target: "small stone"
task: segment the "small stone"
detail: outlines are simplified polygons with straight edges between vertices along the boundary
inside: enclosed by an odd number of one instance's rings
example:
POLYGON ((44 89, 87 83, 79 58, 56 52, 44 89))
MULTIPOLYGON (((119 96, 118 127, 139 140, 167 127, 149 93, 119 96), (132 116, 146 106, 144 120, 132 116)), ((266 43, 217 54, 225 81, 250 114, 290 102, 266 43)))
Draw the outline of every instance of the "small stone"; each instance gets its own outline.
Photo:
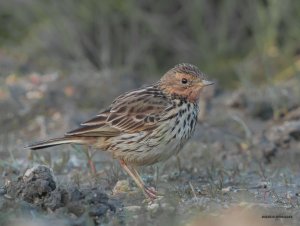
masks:
POLYGON ((157 213, 157 212, 159 209, 159 204, 157 203, 150 203, 147 207, 148 210, 153 213, 157 213))
POLYGON ((294 196, 292 192, 290 191, 289 190, 286 194, 286 198, 288 199, 292 199, 294 196))
POLYGON ((128 212, 132 212, 135 213, 140 211, 141 210, 141 206, 127 206, 123 208, 125 209, 124 210, 128 212))
POLYGON ((12 197, 10 195, 6 194, 3 196, 7 199, 12 199, 12 197))
POLYGON ((116 195, 114 194, 126 193, 130 191, 129 183, 128 180, 119 180, 116 184, 114 188, 113 189, 113 194, 116 195))
POLYGON ((222 192, 225 193, 229 192, 233 190, 231 186, 229 186, 225 188, 222 188, 222 192))

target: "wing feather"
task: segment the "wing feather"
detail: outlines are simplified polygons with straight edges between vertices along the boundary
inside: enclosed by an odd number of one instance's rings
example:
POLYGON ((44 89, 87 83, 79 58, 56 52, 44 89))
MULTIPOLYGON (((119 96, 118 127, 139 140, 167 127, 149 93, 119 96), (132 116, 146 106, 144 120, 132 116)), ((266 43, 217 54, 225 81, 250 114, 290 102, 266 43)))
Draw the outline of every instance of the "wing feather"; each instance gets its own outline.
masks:
POLYGON ((166 98, 160 90, 152 86, 129 92, 116 98, 108 109, 100 113, 93 118, 85 122, 81 123, 81 127, 67 133, 66 136, 70 136, 74 135, 79 136, 90 136, 113 137, 125 132, 128 133, 134 133, 147 130, 152 129, 158 126, 158 123, 165 113, 165 110, 171 107, 172 103, 166 98))

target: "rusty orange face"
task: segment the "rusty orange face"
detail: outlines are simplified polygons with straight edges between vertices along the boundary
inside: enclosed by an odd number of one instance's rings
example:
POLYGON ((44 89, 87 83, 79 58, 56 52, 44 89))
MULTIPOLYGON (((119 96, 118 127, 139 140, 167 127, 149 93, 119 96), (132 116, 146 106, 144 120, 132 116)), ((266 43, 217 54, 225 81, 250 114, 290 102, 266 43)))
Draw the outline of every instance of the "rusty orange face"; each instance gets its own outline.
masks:
POLYGON ((192 65, 188 64, 181 64, 172 69, 165 74, 160 81, 161 86, 165 92, 172 95, 173 94, 180 96, 186 99, 191 102, 197 102, 200 96, 201 91, 203 87, 214 84, 214 83, 204 79, 203 73, 196 67, 192 65))

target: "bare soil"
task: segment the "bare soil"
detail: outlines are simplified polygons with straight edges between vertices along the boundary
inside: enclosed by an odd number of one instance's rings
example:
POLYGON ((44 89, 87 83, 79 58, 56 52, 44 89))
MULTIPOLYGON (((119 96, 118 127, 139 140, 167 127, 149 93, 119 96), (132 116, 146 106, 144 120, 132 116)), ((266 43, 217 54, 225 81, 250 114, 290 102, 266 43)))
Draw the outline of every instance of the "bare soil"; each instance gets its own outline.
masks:
MULTIPOLYGON (((299 81, 292 81, 280 86, 264 87, 256 90, 242 89, 230 92, 215 90, 205 96, 204 100, 207 111, 197 126, 195 135, 178 155, 164 163, 140 169, 146 183, 157 188, 160 195, 157 201, 149 203, 135 185, 111 157, 102 151, 88 150, 79 146, 63 146, 37 152, 26 151, 21 147, 29 142, 62 134, 93 114, 110 101, 106 99, 99 103, 93 102, 88 104, 96 109, 77 105, 81 95, 89 99, 85 89, 75 92, 69 87, 65 93, 56 90, 64 90, 66 82, 48 81, 44 83, 50 87, 42 93, 42 98, 28 99, 28 92, 22 82, 14 84, 15 99, 11 94, 6 100, 1 102, 1 120, 5 133, 1 133, 0 190, 0 225, 173 225, 219 225, 230 220, 241 225, 248 225, 249 221, 262 225, 297 225, 300 220, 299 207, 300 177, 300 110, 298 91, 299 81), (95 164, 97 171, 96 175, 91 173, 89 163, 91 156, 95 164)), ((97 90, 90 89, 91 94, 97 90)))

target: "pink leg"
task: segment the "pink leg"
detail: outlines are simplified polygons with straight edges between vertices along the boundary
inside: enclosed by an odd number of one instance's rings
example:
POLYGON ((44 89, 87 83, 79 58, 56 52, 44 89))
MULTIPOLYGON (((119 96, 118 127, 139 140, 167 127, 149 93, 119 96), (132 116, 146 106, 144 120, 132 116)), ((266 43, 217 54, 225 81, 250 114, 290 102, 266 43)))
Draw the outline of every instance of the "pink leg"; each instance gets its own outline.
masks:
POLYGON ((151 199, 152 200, 156 199, 156 191, 154 189, 148 188, 145 185, 140 176, 135 168, 131 167, 131 168, 122 160, 120 160, 120 164, 125 171, 130 175, 140 189, 142 190, 146 197, 151 199))

